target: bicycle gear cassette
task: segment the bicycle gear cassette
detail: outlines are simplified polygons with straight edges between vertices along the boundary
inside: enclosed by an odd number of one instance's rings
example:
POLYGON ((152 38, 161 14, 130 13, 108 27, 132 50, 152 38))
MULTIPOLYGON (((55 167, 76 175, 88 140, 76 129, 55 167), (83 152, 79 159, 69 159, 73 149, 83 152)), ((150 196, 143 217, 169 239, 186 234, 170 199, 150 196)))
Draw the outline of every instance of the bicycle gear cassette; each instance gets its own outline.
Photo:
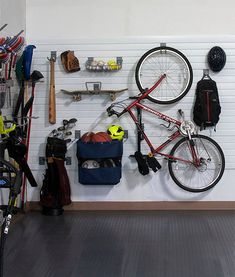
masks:
POLYGON ((195 124, 191 121, 183 121, 180 126, 179 129, 182 135, 184 136, 188 136, 189 134, 193 135, 191 134, 195 134, 196 130, 195 124))

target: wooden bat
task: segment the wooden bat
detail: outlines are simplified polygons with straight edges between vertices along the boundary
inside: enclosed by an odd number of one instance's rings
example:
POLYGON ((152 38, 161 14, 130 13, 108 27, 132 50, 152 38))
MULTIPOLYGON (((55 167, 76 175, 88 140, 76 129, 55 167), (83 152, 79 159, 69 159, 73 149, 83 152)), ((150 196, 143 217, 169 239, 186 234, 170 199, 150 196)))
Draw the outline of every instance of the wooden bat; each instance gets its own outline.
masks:
POLYGON ((48 59, 50 62, 50 83, 49 100, 49 123, 54 124, 56 123, 56 106, 55 89, 55 69, 56 55, 56 51, 51 51, 51 56, 50 60, 48 57, 48 59))

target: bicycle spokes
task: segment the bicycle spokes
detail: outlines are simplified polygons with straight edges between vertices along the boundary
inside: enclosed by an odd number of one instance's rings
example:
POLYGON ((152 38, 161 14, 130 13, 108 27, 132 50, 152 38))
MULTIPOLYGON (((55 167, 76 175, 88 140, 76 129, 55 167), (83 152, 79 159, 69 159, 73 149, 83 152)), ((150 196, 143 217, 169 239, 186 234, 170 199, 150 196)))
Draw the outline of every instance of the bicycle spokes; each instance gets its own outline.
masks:
POLYGON ((172 177, 175 182, 182 188, 189 191, 194 192, 199 192, 204 191, 212 187, 219 181, 222 176, 224 171, 225 161, 223 153, 221 149, 218 144, 211 139, 205 136, 197 135, 193 135, 192 138, 194 146, 192 146, 187 138, 184 138, 177 143, 173 148, 170 155, 177 157, 181 157, 185 160, 187 160, 190 162, 185 162, 181 160, 174 162, 169 161, 169 170, 172 177), (195 158, 192 155, 192 149, 194 149, 195 158))
POLYGON ((159 47, 150 50, 143 55, 140 59, 137 65, 136 70, 136 80, 138 88, 142 92, 147 88, 149 88, 159 79, 162 74, 166 75, 166 78, 156 90, 148 96, 148 99, 154 102, 162 104, 168 104, 173 103, 181 99, 189 90, 191 86, 192 82, 192 69, 190 64, 186 57, 182 53, 175 49, 168 47, 159 47))

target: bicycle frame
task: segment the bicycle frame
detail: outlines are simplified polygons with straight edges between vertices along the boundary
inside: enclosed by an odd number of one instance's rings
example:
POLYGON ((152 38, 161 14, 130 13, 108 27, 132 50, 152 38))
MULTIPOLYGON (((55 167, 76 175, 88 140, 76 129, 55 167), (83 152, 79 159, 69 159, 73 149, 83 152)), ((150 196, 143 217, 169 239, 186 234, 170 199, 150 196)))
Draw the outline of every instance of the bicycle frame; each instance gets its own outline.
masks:
MULTIPOLYGON (((156 148, 155 149, 153 145, 139 123, 137 118, 131 109, 135 107, 155 115, 162 120, 167 122, 170 124, 172 123, 180 128, 181 122, 166 115, 145 105, 141 104, 140 101, 144 99, 155 89, 159 86, 162 81, 167 77, 164 73, 155 84, 154 86, 147 90, 139 97, 129 105, 123 110, 120 115, 127 112, 131 117, 136 125, 138 129, 141 133, 144 139, 148 145, 151 151, 152 152, 148 155, 154 155, 158 154, 165 157, 169 159, 181 161, 187 163, 192 163, 192 161, 187 160, 177 157, 175 157, 165 153, 162 153, 161 150, 162 150, 173 141, 180 137, 182 135, 179 130, 179 129, 171 135, 169 137, 166 141, 156 148)), ((199 163, 194 147, 190 143, 190 148, 192 153, 193 161, 194 165, 199 163)))

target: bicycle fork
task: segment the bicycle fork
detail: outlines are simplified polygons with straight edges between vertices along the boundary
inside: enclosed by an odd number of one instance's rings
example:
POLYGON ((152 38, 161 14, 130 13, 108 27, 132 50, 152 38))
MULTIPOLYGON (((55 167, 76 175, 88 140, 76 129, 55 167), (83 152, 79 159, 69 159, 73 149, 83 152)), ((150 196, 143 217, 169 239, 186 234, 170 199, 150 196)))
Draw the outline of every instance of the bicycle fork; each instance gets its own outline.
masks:
POLYGON ((189 143, 189 148, 191 152, 192 156, 193 163, 197 168, 200 164, 200 160, 197 156, 196 149, 195 149, 196 147, 191 135, 190 131, 188 129, 187 132, 189 143))

